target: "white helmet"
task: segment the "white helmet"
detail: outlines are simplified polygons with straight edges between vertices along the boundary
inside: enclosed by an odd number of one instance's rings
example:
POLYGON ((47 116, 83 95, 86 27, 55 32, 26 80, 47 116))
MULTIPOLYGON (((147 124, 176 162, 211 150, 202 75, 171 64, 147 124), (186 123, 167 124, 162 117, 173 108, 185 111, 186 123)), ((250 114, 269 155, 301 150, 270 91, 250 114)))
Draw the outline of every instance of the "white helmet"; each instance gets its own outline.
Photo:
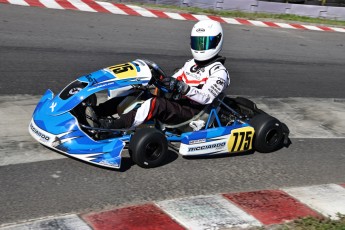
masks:
POLYGON ((223 42, 223 30, 219 22, 211 20, 204 20, 196 23, 193 28, 191 32, 191 51, 193 56, 196 61, 205 61, 210 59, 214 57, 221 51, 223 42))

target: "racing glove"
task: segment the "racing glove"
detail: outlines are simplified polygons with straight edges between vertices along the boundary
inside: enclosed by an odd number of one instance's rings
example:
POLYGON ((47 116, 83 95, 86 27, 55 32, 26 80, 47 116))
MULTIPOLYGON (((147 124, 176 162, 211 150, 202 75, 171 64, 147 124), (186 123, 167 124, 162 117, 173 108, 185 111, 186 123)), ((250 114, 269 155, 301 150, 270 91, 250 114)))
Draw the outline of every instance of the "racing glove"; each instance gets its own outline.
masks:
POLYGON ((184 82, 176 79, 172 77, 167 77, 162 80, 162 83, 169 93, 172 93, 172 98, 175 100, 181 99, 182 95, 186 95, 189 90, 189 85, 188 85, 184 82))

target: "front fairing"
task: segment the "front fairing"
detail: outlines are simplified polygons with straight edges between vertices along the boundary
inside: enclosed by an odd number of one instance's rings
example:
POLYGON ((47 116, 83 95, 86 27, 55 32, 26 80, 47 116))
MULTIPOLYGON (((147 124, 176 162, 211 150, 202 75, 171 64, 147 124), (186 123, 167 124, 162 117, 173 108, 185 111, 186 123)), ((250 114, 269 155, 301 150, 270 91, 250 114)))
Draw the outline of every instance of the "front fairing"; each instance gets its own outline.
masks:
POLYGON ((54 115, 49 114, 49 108, 52 103, 52 92, 48 90, 39 103, 36 108, 29 126, 29 132, 38 142, 50 148, 54 149, 67 155, 90 163, 111 168, 120 168, 121 162, 121 153, 125 145, 123 141, 115 138, 104 141, 96 141, 90 138, 80 127, 75 117, 69 112, 58 115, 54 115))
POLYGON ((91 95, 103 90, 111 90, 124 92, 134 85, 143 85, 147 84, 151 76, 150 70, 144 65, 138 65, 135 61, 127 64, 109 67, 81 77, 67 86, 58 95, 54 96, 53 92, 49 90, 44 94, 35 109, 29 127, 29 132, 37 141, 46 146, 68 155, 90 163, 112 168, 120 168, 121 160, 121 153, 125 145, 125 141, 130 137, 125 137, 102 140, 95 140, 88 136, 81 128, 76 117, 70 111, 77 106, 84 100, 91 95), (120 71, 122 67, 127 67, 129 71, 120 71), (129 66, 133 67, 130 70, 129 66))

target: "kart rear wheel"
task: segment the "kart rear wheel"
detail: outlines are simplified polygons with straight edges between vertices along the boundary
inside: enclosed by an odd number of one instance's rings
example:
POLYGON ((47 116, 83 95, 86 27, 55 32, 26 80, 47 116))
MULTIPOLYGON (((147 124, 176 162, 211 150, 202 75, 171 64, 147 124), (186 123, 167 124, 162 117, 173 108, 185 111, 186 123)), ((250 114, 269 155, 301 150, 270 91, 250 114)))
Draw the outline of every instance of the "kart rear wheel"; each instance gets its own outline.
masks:
POLYGON ((254 102, 246 98, 241 97, 238 97, 234 98, 234 100, 239 107, 240 109, 241 114, 245 115, 249 117, 253 117, 258 114, 265 113, 265 112, 259 109, 254 102))
POLYGON ((253 145, 255 150, 261 153, 267 153, 275 151, 283 147, 283 137, 284 139, 282 123, 275 118, 267 114, 258 114, 252 118, 249 122, 250 125, 254 127, 255 133, 253 145))
POLYGON ((166 138, 164 134, 160 131, 156 129, 152 128, 144 128, 138 130, 133 136, 130 141, 129 146, 129 152, 131 156, 133 161, 139 166, 143 168, 152 168, 160 166, 164 163, 167 157, 168 153, 168 143, 166 138))

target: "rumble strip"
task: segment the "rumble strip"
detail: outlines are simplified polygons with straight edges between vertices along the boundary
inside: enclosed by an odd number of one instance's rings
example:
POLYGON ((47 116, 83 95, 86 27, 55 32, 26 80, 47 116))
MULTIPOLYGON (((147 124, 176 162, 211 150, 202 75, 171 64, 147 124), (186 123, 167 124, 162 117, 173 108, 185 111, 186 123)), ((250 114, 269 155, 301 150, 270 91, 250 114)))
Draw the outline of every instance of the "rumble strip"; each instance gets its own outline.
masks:
POLYGON ((47 226, 54 226, 55 229, 101 230, 112 229, 129 229, 133 230, 146 229, 163 229, 178 230, 187 229, 194 230, 205 229, 242 228, 257 226, 264 226, 281 224, 306 216, 338 218, 338 213, 345 214, 345 184, 340 185, 336 184, 324 184, 311 186, 278 189, 225 194, 205 195, 181 198, 118 208, 111 210, 82 214, 74 214, 56 217, 44 218, 40 220, 14 225, 0 227, 0 230, 35 229, 47 229, 47 226))
POLYGON ((157 18, 165 18, 179 20, 186 20, 197 21, 206 19, 210 19, 218 21, 222 23, 237 25, 242 25, 264 27, 289 29, 310 30, 316 31, 339 32, 345 33, 345 28, 332 27, 326 26, 306 25, 291 23, 270 22, 253 20, 249 20, 237 18, 230 18, 207 15, 201 15, 186 13, 178 13, 168 12, 140 7, 135 5, 113 3, 89 0, 0 0, 0 3, 5 3, 26 6, 66 10, 75 10, 91 12, 108 13, 126 15, 139 16, 157 18))

